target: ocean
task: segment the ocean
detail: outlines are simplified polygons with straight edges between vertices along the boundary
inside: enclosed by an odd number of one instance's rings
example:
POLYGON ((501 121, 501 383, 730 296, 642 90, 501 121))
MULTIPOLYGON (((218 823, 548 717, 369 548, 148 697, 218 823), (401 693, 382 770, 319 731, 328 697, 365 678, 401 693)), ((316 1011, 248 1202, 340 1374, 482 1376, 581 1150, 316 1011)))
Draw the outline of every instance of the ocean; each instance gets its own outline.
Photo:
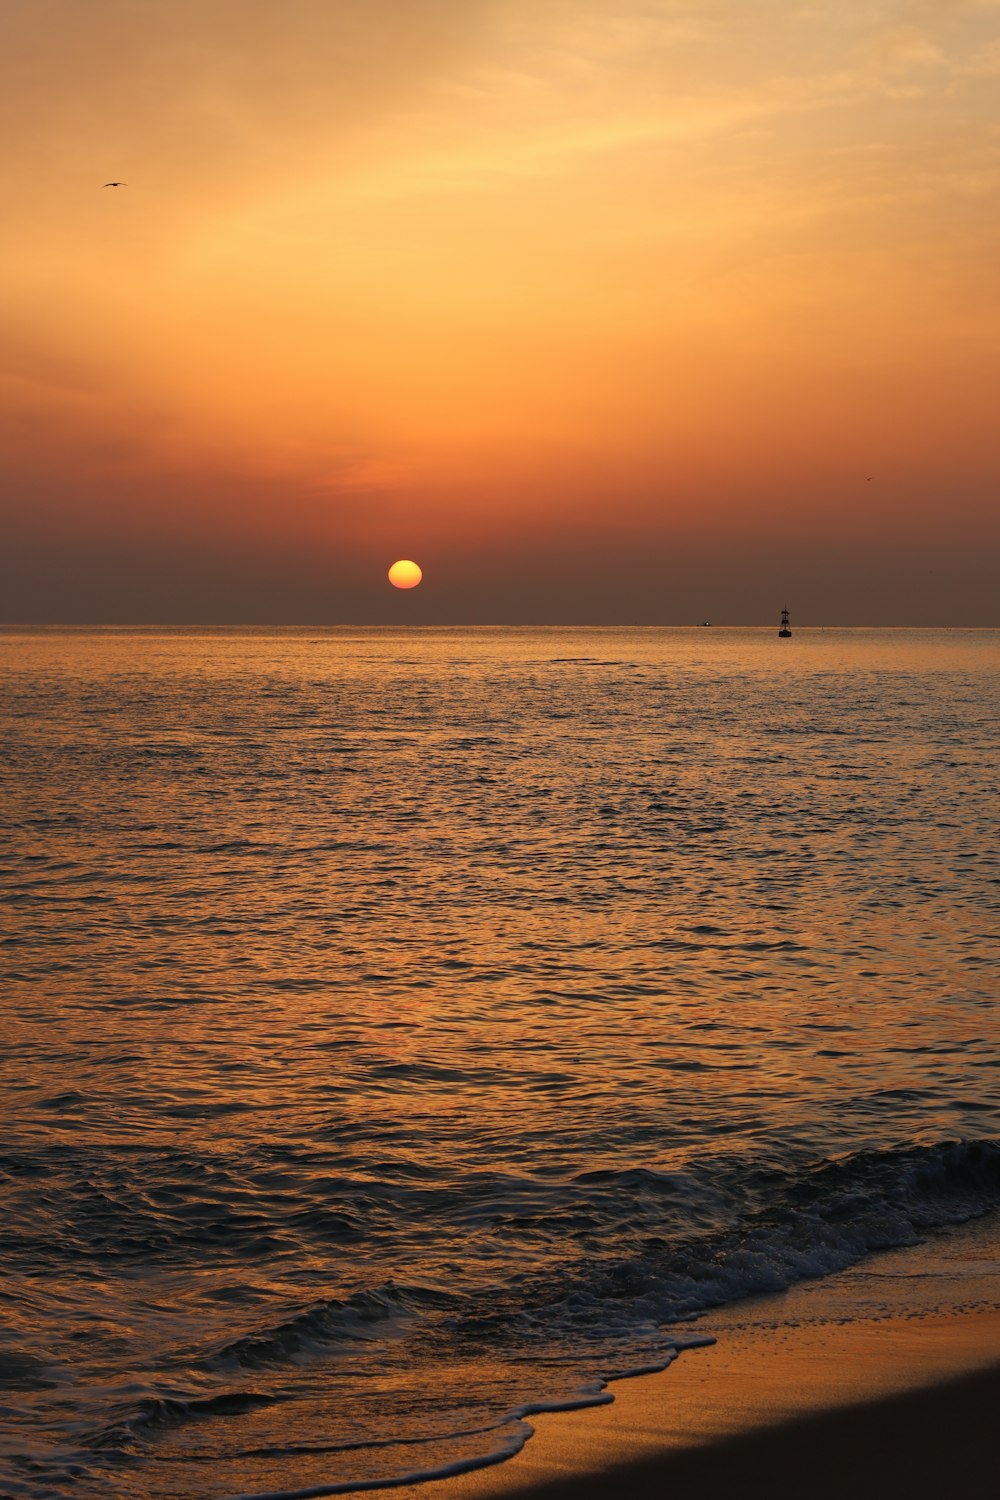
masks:
POLYGON ((603 1381, 670 1362, 710 1309, 837 1271, 1000 1206, 1000 953, 1000 632, 799 630, 785 641, 769 629, 54 630, 0 634, 2 960, 0 1198, 0 1496, 47 1500, 226 1500, 375 1486, 494 1460, 525 1442, 531 1410, 607 1399, 603 1381))

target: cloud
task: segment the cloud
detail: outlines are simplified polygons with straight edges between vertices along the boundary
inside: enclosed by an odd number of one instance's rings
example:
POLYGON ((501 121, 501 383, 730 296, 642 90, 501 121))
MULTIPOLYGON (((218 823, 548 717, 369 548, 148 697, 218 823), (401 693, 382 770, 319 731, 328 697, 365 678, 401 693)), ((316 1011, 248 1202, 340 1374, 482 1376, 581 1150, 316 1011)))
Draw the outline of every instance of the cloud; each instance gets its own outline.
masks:
POLYGON ((930 68, 935 69, 946 65, 947 59, 943 50, 922 30, 915 26, 897 26, 877 32, 867 43, 865 49, 865 60, 874 71, 880 74, 895 77, 930 68))
POLYGON ((387 535, 402 517, 435 513, 442 537, 486 513, 576 526, 581 494, 624 515, 639 495, 651 516, 667 495, 704 494, 746 532, 765 522, 773 456, 795 447, 803 484, 823 485, 822 453, 871 442, 902 412, 886 441, 903 473, 937 409, 968 413, 967 471, 992 476, 974 395, 986 367, 998 144, 988 83, 998 66, 995 6, 848 0, 838 6, 763 0, 243 0, 39 0, 7 10, 0 111, 19 148, 4 155, 6 232, 0 245, 0 321, 6 321, 6 464, 43 482, 80 524, 113 529, 102 494, 115 493, 115 523, 177 530, 177 556, 231 530, 268 565, 276 538, 293 531, 310 557, 316 536, 387 535), (929 394, 912 421, 907 393, 924 367, 929 394), (102 192, 108 176, 128 180, 128 190, 102 192))
POLYGON ((348 495, 397 490, 410 478, 412 467, 400 461, 372 455, 368 456, 346 456, 340 466, 322 475, 313 482, 311 488, 319 492, 340 495, 348 495))
POLYGON ((966 60, 961 69, 965 76, 976 79, 1000 77, 1000 39, 985 43, 966 60))

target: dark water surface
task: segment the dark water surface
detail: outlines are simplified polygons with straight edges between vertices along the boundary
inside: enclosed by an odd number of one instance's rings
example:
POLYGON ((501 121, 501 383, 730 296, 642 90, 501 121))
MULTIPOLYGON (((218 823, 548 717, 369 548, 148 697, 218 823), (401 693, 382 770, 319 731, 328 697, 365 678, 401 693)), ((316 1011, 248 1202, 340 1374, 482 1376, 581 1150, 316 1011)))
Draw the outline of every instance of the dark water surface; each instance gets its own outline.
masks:
POLYGON ((990 632, 801 632, 781 643, 772 630, 61 632, 0 635, 3 936, 0 1357, 0 1495, 205 1500, 403 1476, 480 1459, 518 1445, 527 1405, 580 1399, 602 1377, 667 1359, 705 1307, 832 1270, 1000 1203, 998 969, 1000 915, 1000 636, 990 632))

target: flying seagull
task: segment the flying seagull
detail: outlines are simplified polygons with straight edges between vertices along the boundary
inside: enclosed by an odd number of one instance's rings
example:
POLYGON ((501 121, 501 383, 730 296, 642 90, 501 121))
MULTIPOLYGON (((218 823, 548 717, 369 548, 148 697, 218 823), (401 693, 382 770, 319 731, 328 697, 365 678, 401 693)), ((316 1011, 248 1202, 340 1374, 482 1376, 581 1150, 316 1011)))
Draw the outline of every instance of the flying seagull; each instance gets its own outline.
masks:
POLYGON ((128 185, 127 183, 119 181, 111 181, 106 183, 102 186, 116 188, 122 186, 128 185))

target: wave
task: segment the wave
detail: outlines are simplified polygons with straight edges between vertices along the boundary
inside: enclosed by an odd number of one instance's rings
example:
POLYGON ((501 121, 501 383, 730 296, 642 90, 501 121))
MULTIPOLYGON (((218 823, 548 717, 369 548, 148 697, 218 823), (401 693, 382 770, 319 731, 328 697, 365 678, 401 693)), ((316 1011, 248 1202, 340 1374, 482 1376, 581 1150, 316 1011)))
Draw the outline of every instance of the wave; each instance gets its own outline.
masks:
MULTIPOLYGON (((525 1270, 486 1287, 455 1291, 388 1281, 341 1298, 332 1297, 295 1309, 208 1352, 200 1366, 215 1371, 279 1369, 332 1358, 365 1345, 420 1339, 425 1357, 430 1349, 445 1358, 472 1345, 530 1360, 534 1351, 547 1347, 574 1363, 588 1363, 593 1377, 615 1377, 632 1362, 673 1347, 672 1328, 722 1304, 835 1273, 878 1251, 914 1244, 929 1230, 963 1222, 1000 1206, 1000 1143, 983 1139, 859 1152, 794 1169, 723 1158, 703 1165, 699 1182, 691 1174, 633 1167, 581 1173, 574 1181, 579 1191, 624 1215, 629 1201, 642 1202, 642 1233, 635 1237, 626 1221, 619 1225, 619 1239, 628 1250, 566 1257, 542 1271, 525 1270), (692 1231, 691 1222, 707 1218, 707 1205, 715 1222, 692 1231)), ((552 1219, 572 1221, 572 1206, 563 1198, 552 1219)))
POLYGON ((96 1449, 123 1449, 137 1438, 147 1439, 156 1434, 189 1422, 214 1418, 239 1416, 278 1403, 282 1398, 270 1393, 247 1390, 229 1390, 202 1397, 194 1394, 140 1397, 90 1441, 96 1449))
MULTIPOLYGON (((961 1223, 1000 1207, 1000 1143, 988 1139, 860 1152, 816 1163, 801 1170, 728 1162, 706 1174, 720 1200, 732 1210, 741 1198, 745 1207, 727 1226, 675 1237, 647 1235, 631 1254, 589 1259, 562 1266, 557 1272, 523 1280, 512 1293, 469 1308, 455 1324, 455 1331, 479 1340, 491 1329, 494 1337, 537 1339, 539 1327, 572 1344, 603 1344, 607 1353, 643 1339, 725 1303, 836 1273, 876 1252, 919 1243, 925 1231, 961 1223)), ((664 1206, 686 1188, 685 1175, 631 1168, 599 1175, 605 1187, 662 1194, 664 1206)), ((601 1373, 614 1376, 616 1370, 605 1365, 601 1373)))
POLYGON ((437 1301, 433 1294, 406 1292, 390 1284, 362 1291, 344 1299, 330 1298, 297 1312, 281 1322, 240 1337, 215 1351, 206 1362, 211 1367, 221 1368, 234 1365, 247 1369, 271 1368, 317 1358, 331 1358, 340 1349, 363 1342, 402 1336, 418 1314, 418 1300, 437 1301))
MULTIPOLYGON (((710 1308, 840 1271, 877 1251, 914 1243, 930 1230, 974 1218, 1000 1206, 1000 1142, 949 1140, 792 1164, 717 1155, 674 1172, 639 1166, 585 1171, 562 1183, 552 1219, 568 1215, 567 1192, 619 1214, 619 1234, 604 1253, 567 1254, 544 1269, 504 1273, 487 1285, 488 1266, 467 1286, 381 1281, 349 1295, 323 1297, 305 1306, 257 1305, 259 1323, 223 1340, 207 1331, 173 1363, 149 1371, 149 1383, 74 1421, 74 1462, 89 1476, 79 1492, 90 1497, 110 1474, 181 1462, 228 1476, 261 1464, 261 1474, 311 1467, 312 1487, 253 1491, 254 1496, 302 1497, 411 1484, 501 1462, 528 1440, 531 1414, 608 1401, 607 1382, 666 1366, 684 1347, 709 1341, 690 1323, 710 1308), (335 1402, 318 1431, 308 1413, 334 1389, 335 1402), (351 1380, 330 1383, 329 1372, 343 1359, 351 1380), (329 1483, 315 1484, 316 1462, 332 1475, 329 1483), (459 1385, 437 1385, 444 1372, 458 1372, 459 1385), (417 1451, 426 1461, 415 1467, 407 1456, 417 1451), (379 1390, 377 1421, 370 1399, 379 1390), (631 1203, 640 1232, 628 1221, 631 1203)), ((48 1462, 25 1479, 23 1493, 38 1497, 48 1462)), ((501 1198, 507 1179, 493 1185, 501 1198)))

